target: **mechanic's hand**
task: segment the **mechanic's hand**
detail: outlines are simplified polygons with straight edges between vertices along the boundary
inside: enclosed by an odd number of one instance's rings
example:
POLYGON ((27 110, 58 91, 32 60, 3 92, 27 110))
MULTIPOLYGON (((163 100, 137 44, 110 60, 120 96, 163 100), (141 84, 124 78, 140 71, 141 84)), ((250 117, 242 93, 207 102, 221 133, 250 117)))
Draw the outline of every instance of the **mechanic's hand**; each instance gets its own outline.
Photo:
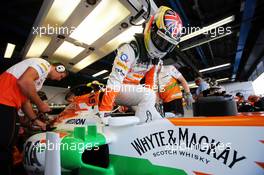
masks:
POLYGON ((126 106, 119 106, 118 111, 121 113, 125 113, 128 109, 128 107, 126 106))
POLYGON ((48 104, 44 102, 41 103, 41 104, 37 106, 40 112, 45 113, 46 112, 50 112, 51 110, 48 104))
POLYGON ((192 109, 193 98, 191 93, 186 93, 185 99, 186 103, 186 106, 187 110, 192 109))
POLYGON ((107 125, 108 125, 108 121, 111 116, 110 117, 110 112, 108 111, 99 111, 98 113, 98 117, 99 117, 102 124, 107 125))
POLYGON ((38 119, 36 120, 35 120, 34 124, 38 126, 44 131, 46 131, 46 123, 42 122, 42 121, 38 119))

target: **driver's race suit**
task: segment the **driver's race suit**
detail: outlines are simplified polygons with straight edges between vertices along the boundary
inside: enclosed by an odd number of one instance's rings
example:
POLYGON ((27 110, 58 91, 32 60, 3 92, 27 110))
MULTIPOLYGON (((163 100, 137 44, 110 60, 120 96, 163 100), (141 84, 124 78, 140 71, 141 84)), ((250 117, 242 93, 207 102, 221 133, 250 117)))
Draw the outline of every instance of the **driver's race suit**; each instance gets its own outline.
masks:
POLYGON ((124 44, 118 49, 111 72, 107 83, 106 90, 99 108, 100 111, 111 111, 113 107, 114 102, 118 105, 132 106, 136 106, 136 111, 135 115, 140 118, 140 122, 148 122, 154 119, 162 118, 161 116, 157 111, 155 107, 156 95, 152 89, 154 85, 156 73, 155 69, 155 65, 152 65, 151 58, 149 62, 141 62, 140 55, 142 56, 142 54, 137 54, 137 52, 131 43, 124 44), (140 84, 140 80, 145 76, 145 88, 140 84))

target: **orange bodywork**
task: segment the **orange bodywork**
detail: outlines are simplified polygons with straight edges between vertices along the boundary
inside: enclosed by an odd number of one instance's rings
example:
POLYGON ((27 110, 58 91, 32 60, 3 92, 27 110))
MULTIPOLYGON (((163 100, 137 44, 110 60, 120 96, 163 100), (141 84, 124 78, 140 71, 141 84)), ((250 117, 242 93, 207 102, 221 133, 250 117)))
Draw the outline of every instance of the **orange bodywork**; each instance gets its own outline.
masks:
POLYGON ((99 98, 101 91, 99 91, 97 92, 91 93, 80 96, 76 96, 71 104, 61 113, 59 115, 55 120, 54 122, 60 122, 65 119, 70 118, 71 118, 78 115, 78 112, 82 111, 86 111, 88 109, 84 109, 80 108, 79 104, 85 104, 89 107, 97 105, 99 105, 99 98))
POLYGON ((185 118, 177 118, 169 119, 169 121, 175 125, 180 126, 259 126, 263 127, 264 125, 264 113, 258 113, 254 112, 256 113, 240 113, 236 116, 223 116, 209 117, 205 117, 185 118))

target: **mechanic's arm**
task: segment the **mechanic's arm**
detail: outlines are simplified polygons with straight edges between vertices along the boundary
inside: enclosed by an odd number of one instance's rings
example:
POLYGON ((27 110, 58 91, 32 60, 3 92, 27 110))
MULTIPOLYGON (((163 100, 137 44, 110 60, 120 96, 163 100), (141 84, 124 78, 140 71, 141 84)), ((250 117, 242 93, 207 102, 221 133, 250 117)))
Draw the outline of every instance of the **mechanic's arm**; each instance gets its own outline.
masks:
POLYGON ((41 100, 37 93, 34 82, 39 76, 37 72, 34 68, 29 67, 22 75, 18 80, 17 83, 22 93, 27 97, 35 104, 37 105, 38 109, 42 112, 46 112, 50 111, 50 109, 48 105, 41 100))
POLYGON ((190 89, 188 84, 184 77, 183 76, 179 76, 177 80, 180 82, 184 89, 185 93, 188 93, 186 94, 190 93, 190 89))
POLYGON ((33 123, 41 127, 43 129, 41 130, 46 130, 46 124, 43 122, 37 119, 37 117, 34 111, 33 112, 32 103, 31 105, 30 100, 28 100, 22 104, 22 110, 25 114, 32 122, 33 123))
POLYGON ((186 102, 187 106, 186 104, 187 109, 191 109, 192 104, 193 102, 193 98, 191 92, 190 94, 190 89, 187 82, 180 72, 173 66, 170 72, 171 72, 171 75, 181 83, 184 89, 185 93, 186 94, 184 98, 186 101, 186 102))
POLYGON ((173 66, 171 66, 170 69, 169 73, 170 73, 172 77, 179 81, 182 85, 186 94, 190 94, 190 89, 187 82, 181 73, 173 66))
POLYGON ((107 83, 106 89, 100 105, 99 107, 99 111, 111 111, 113 107, 113 104, 117 95, 119 92, 125 78, 131 66, 135 59, 135 54, 133 49, 129 44, 125 44, 118 49, 118 52, 113 64, 112 71, 109 76, 107 83))
POLYGON ((186 103, 186 107, 187 109, 191 109, 192 108, 193 98, 191 92, 190 94, 190 89, 187 82, 183 76, 181 76, 183 75, 179 76, 177 80, 179 80, 181 83, 184 89, 185 93, 184 100, 185 98, 186 103))

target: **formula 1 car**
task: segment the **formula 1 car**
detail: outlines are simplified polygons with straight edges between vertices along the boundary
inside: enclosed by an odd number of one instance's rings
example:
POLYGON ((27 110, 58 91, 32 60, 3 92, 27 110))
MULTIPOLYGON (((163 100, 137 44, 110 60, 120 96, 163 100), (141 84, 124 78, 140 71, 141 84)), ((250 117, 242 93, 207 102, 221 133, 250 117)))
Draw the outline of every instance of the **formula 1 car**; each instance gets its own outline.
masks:
POLYGON ((77 97, 51 124, 53 128, 52 132, 44 132, 33 135, 24 143, 24 166, 29 174, 40 174, 55 175, 59 174, 98 175, 214 175, 264 175, 264 113, 250 113, 240 114, 236 116, 214 117, 174 118, 167 119, 165 118, 147 123, 139 124, 137 116, 120 116, 110 118, 108 126, 102 125, 98 119, 98 107, 101 91, 95 93, 91 93, 77 97))

